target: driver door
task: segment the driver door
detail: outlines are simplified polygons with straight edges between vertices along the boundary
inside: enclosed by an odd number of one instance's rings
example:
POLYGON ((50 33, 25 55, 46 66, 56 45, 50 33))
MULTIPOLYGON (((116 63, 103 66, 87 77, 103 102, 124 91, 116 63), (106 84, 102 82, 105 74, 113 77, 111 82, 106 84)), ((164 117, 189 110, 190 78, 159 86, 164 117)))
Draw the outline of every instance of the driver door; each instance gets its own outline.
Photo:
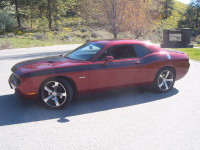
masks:
POLYGON ((100 56, 98 61, 94 63, 97 65, 97 68, 89 71, 89 86, 91 90, 94 89, 100 89, 116 87, 124 86, 129 85, 134 85, 139 83, 140 72, 139 71, 140 66, 139 62, 139 58, 136 57, 136 54, 134 50, 132 45, 117 45, 119 46, 115 46, 111 47, 107 50, 100 56), (111 62, 105 62, 104 59, 107 56, 111 56, 115 59, 111 62))

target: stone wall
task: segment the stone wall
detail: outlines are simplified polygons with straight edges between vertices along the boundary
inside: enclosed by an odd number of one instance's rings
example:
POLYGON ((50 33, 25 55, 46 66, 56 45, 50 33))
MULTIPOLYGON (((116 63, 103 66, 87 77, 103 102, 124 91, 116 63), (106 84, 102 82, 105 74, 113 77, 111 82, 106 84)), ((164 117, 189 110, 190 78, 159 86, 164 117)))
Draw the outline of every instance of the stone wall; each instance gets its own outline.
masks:
POLYGON ((192 30, 188 28, 184 28, 180 30, 163 30, 163 44, 161 44, 161 47, 164 48, 191 48, 194 46, 190 44, 191 31, 192 30))

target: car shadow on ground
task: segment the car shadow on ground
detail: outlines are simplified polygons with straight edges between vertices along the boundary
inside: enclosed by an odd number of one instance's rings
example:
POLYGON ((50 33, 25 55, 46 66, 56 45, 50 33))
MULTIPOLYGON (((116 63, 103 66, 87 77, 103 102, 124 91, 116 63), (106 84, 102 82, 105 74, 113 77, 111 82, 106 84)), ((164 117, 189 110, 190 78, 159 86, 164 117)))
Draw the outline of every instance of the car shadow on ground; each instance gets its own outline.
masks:
POLYGON ((128 89, 118 90, 106 92, 97 93, 84 96, 74 101, 69 105, 63 109, 59 110, 55 110, 49 109, 43 106, 37 101, 26 101, 16 98, 15 95, 6 95, 0 96, 0 126, 17 124, 48 120, 51 119, 57 119, 57 122, 59 123, 70 122, 67 117, 85 114, 98 112, 103 111, 119 108, 137 105, 140 104, 148 103, 167 98, 172 97, 167 100, 173 100, 172 96, 177 95, 178 91, 175 87, 170 91, 166 93, 156 93, 152 91, 146 90, 141 90, 137 88, 130 88, 128 89))

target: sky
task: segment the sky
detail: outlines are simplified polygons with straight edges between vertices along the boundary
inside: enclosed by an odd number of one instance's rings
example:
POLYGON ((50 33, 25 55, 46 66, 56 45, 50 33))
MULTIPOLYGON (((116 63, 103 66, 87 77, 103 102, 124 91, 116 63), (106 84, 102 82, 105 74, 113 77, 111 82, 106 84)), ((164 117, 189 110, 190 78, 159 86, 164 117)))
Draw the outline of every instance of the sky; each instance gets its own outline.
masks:
POLYGON ((191 1, 189 0, 177 0, 186 4, 187 4, 191 1))

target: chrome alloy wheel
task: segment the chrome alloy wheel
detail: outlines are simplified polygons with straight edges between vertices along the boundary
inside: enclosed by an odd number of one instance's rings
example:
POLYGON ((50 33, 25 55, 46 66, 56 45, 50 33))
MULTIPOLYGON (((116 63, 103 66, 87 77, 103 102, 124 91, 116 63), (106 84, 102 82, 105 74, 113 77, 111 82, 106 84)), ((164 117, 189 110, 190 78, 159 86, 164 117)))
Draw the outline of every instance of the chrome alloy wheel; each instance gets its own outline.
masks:
POLYGON ((161 89, 159 90, 166 91, 168 90, 173 86, 174 82, 174 77, 172 72, 168 70, 163 71, 159 76, 158 79, 158 87, 161 89))
POLYGON ((67 98, 67 92, 64 86, 60 83, 56 81, 49 81, 51 82, 47 82, 43 87, 42 92, 42 99, 47 105, 51 107, 56 107, 54 108, 62 106, 65 102, 67 98))

